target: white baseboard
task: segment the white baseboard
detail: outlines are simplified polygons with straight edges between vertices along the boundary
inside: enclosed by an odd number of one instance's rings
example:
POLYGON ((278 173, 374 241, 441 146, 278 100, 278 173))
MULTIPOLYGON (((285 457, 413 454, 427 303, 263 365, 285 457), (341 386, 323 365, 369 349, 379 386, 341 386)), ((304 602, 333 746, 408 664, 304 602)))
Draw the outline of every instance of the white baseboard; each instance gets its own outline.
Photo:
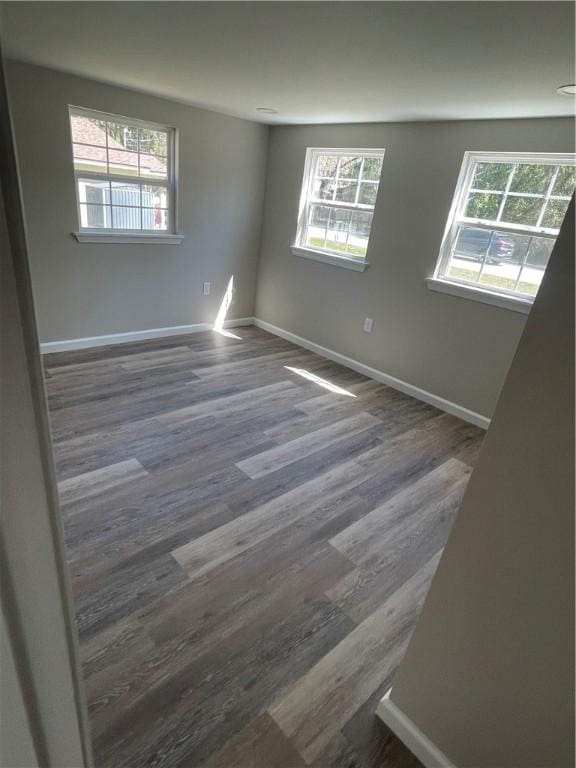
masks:
MULTIPOLYGON (((69 351, 101 346, 106 346, 150 339, 208 331, 213 329, 213 323, 200 323, 198 324, 176 326, 98 336, 41 343, 40 350, 42 354, 65 351, 69 351)), ((237 318, 224 321, 224 327, 229 328, 249 325, 253 324, 253 317, 237 318)))
MULTIPOLYGON (((373 379, 458 417, 483 429, 488 429, 491 419, 383 372, 309 340, 255 317, 225 320, 224 327, 229 328, 251 325, 256 326, 354 370, 373 379)), ((175 326, 122 333, 41 343, 40 347, 42 354, 126 343, 136 341, 208 331, 214 327, 210 322, 189 325, 175 326)))
POLYGON ((483 429, 488 429, 490 422, 489 418, 413 385, 385 373, 288 331, 255 317, 254 324, 260 328, 343 365, 373 379, 381 382, 393 388, 436 407, 441 410, 456 416, 483 429))
POLYGON ((418 759, 427 768, 457 768, 446 756, 394 703, 390 698, 391 688, 377 706, 376 714, 418 759))

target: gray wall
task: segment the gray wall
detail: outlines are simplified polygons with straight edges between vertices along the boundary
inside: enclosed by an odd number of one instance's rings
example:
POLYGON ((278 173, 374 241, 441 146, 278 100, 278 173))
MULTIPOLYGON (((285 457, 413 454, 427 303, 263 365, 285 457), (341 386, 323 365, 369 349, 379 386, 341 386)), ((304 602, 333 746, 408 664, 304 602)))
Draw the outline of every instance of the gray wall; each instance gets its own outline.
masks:
POLYGON ((393 684, 391 699, 459 768, 573 768, 574 764, 574 234, 574 210, 572 206, 553 253, 547 273, 521 339, 478 462, 407 653, 393 684))
POLYGON ((264 126, 21 63, 9 62, 8 77, 28 229, 30 258, 41 342, 213 321, 231 274, 235 277, 236 295, 228 317, 250 316, 253 312, 268 133, 264 126), (186 237, 181 245, 144 245, 78 244, 69 234, 78 228, 68 118, 69 103, 174 126, 179 130, 179 200, 180 230, 186 237), (212 294, 206 298, 202 294, 202 282, 212 281, 212 294))
POLYGON ((433 273, 463 154, 467 150, 567 152, 574 149, 574 121, 567 119, 282 127, 271 128, 265 207, 256 308, 256 315, 260 318, 486 416, 491 416, 526 317, 511 311, 429 291, 424 280, 433 273), (293 256, 288 248, 294 240, 305 152, 308 146, 360 147, 384 147, 386 152, 368 254, 371 265, 363 274, 293 256), (372 335, 362 333, 363 319, 368 316, 375 319, 372 335))

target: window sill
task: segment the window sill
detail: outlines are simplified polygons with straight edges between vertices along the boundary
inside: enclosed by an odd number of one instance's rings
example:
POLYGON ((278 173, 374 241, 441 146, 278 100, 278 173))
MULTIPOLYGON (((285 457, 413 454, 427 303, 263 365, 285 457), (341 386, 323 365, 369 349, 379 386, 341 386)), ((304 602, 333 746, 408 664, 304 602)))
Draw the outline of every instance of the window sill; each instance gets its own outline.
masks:
POLYGON ((128 233, 125 234, 112 232, 72 232, 73 237, 80 243, 117 244, 162 244, 179 245, 183 240, 185 236, 181 234, 161 233, 146 234, 128 233))
POLYGON ((428 289, 435 291, 488 304, 524 314, 528 314, 533 304, 533 300, 510 296, 493 292, 483 289, 451 282, 447 280, 436 278, 427 278, 426 281, 428 289))
POLYGON ((334 255, 321 251, 300 246, 291 246, 291 251, 294 255, 324 263, 339 267, 362 272, 370 265, 365 259, 358 259, 347 256, 340 256, 334 255))

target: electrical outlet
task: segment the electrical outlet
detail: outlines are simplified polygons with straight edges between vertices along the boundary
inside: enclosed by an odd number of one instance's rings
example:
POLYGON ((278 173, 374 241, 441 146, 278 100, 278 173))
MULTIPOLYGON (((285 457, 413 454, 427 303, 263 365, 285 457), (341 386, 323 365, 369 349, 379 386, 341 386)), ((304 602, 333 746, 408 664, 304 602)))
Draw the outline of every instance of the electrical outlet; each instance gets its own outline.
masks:
POLYGON ((363 331, 367 333, 371 333, 372 331, 374 319, 366 317, 364 322, 363 329, 363 331))
POLYGON ((211 283, 209 282, 204 282, 203 285, 203 295, 209 295, 211 291, 211 283))

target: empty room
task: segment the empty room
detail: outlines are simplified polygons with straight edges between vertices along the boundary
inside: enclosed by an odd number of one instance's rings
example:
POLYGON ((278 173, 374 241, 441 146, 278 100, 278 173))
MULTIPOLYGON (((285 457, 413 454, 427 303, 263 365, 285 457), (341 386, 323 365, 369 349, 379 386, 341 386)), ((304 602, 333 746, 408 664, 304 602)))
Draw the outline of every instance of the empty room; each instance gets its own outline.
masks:
POLYGON ((574 764, 574 377, 575 6, 573 2, 410 2, 47 2, 0 2, 1 83, 2 435, 0 767, 14 768, 571 768, 574 764))

